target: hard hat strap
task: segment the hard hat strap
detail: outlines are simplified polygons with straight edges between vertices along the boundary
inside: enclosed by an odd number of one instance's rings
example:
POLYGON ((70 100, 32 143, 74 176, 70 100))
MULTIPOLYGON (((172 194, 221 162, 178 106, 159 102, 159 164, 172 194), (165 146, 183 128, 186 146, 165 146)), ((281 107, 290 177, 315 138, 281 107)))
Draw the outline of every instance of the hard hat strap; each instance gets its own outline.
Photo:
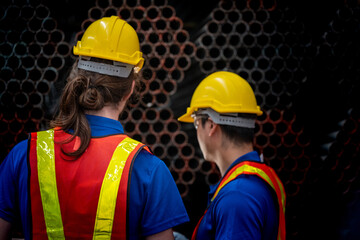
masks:
POLYGON ((80 57, 79 61, 78 62, 78 68, 81 69, 106 75, 115 76, 117 77, 128 78, 134 66, 130 64, 122 63, 114 61, 114 65, 85 60, 84 58, 80 57))
POLYGON ((217 112, 210 108, 206 108, 208 109, 200 109, 196 111, 196 115, 199 114, 207 114, 212 119, 214 123, 222 125, 227 125, 239 127, 250 128, 255 128, 255 119, 247 118, 239 116, 238 117, 238 113, 231 113, 221 114, 217 112))

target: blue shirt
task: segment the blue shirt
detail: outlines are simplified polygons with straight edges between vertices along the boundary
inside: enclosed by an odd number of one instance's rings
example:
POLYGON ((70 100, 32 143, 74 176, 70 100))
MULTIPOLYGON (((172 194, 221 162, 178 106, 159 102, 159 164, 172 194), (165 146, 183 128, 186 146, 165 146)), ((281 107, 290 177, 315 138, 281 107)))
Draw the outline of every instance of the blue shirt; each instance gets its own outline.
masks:
MULTIPOLYGON (((235 179, 224 186, 219 192, 216 198, 210 203, 213 196, 219 183, 211 188, 209 194, 209 207, 202 221, 199 226, 196 239, 204 240, 217 239, 228 239, 234 240, 238 239, 265 240, 274 240, 277 238, 278 226, 278 207, 275 201, 271 187, 263 180, 257 176, 242 174, 235 179)), ((228 171, 235 165, 245 160, 261 162, 258 153, 254 151, 244 155, 239 158, 229 167, 228 171)))
MULTIPOLYGON (((185 222, 190 221, 175 183, 167 167, 160 159, 144 150, 142 150, 135 159, 130 182, 129 227, 130 239, 137 239, 163 231, 185 222)), ((13 223, 20 217, 24 231, 25 239, 30 239, 31 227, 31 220, 28 187, 28 176, 27 155, 28 139, 16 145, 8 155, 0 166, 0 217, 9 222, 13 223)), ((102 117, 87 115, 91 130, 92 137, 98 137, 116 134, 124 134, 123 126, 117 121, 102 117)))

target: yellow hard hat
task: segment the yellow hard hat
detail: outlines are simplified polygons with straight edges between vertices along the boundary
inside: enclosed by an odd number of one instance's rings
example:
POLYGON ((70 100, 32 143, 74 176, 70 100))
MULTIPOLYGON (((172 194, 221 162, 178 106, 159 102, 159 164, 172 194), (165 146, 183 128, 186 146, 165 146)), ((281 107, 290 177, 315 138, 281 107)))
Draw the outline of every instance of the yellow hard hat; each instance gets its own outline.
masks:
POLYGON ((262 115, 262 112, 257 104, 254 93, 248 82, 236 74, 231 72, 219 71, 212 74, 202 80, 195 90, 191 100, 190 106, 185 114, 178 118, 179 121, 186 122, 193 122, 194 120, 192 116, 191 116, 194 112, 204 108, 210 108, 219 113, 244 113, 255 114, 259 116, 262 115))
POLYGON ((139 40, 136 32, 130 24, 116 16, 112 16, 110 17, 105 17, 94 22, 87 28, 82 38, 73 49, 73 53, 76 55, 101 58, 115 61, 132 65, 136 68, 137 71, 141 69, 144 63, 144 60, 142 56, 142 52, 140 51, 139 40))

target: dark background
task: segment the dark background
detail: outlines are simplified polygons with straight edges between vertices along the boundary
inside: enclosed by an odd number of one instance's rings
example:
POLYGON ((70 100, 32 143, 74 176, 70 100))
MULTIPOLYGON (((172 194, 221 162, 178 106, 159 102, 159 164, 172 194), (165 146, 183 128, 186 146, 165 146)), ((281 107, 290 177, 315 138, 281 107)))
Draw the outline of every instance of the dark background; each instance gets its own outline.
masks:
MULTIPOLYGON (((179 124, 175 119, 185 112, 195 88, 200 81, 213 71, 224 70, 235 72, 249 81, 264 112, 257 122, 255 147, 278 173, 284 184, 287 194, 286 222, 288 239, 360 239, 360 234, 357 228, 360 224, 359 181, 359 115, 359 49, 360 45, 359 6, 357 1, 309 1, 245 0, 241 1, 187 0, 164 0, 90 1, 2 0, 0 6, 0 163, 17 142, 26 139, 29 132, 47 128, 48 122, 56 111, 56 103, 74 58, 70 50, 87 25, 86 21, 92 21, 105 14, 107 8, 113 6, 118 13, 123 9, 127 9, 134 14, 125 19, 131 22, 138 32, 146 63, 142 71, 143 85, 141 102, 132 104, 121 119, 129 135, 149 145, 168 166, 176 182, 192 221, 175 229, 188 237, 206 207, 208 185, 216 183, 219 178, 219 172, 213 164, 204 161, 198 147, 194 127, 190 124, 179 124), (169 23, 175 20, 181 23, 179 27, 169 25, 160 31, 155 28, 156 19, 147 18, 146 11, 153 7, 159 11, 170 6, 175 12, 170 18, 160 13, 159 18, 169 23), (174 54, 169 50, 164 54, 156 47, 160 44, 177 47, 182 50, 174 54), (228 46, 233 52, 231 57, 217 56, 216 52, 224 52, 228 46), (178 41, 175 36, 183 30, 188 34, 184 41, 178 41), (56 25, 47 30, 42 22, 49 18, 56 25), (179 64, 185 58, 187 62, 183 65, 168 66, 167 58, 179 64), (217 17, 217 31, 209 32, 210 25, 217 17), (235 43, 230 41, 233 34, 241 37, 235 43), (64 38, 56 39, 55 30, 60 32, 64 38), (184 51, 184 46, 193 46, 193 51, 184 51), (206 36, 214 42, 210 45, 204 40, 206 36), (134 113, 133 108, 140 109, 140 117, 134 113), (260 30, 256 30, 254 21, 260 23, 260 30), (224 35, 226 43, 218 41, 224 35), (151 27, 146 27, 146 21, 150 21, 151 27), (50 53, 45 55, 46 49, 50 49, 50 53), (25 11, 26 7, 36 10, 25 11), (57 73, 56 77, 48 73, 57 73), (27 79, 31 87, 25 84, 27 79)), ((21 230, 18 225, 13 234, 21 237, 21 230)))

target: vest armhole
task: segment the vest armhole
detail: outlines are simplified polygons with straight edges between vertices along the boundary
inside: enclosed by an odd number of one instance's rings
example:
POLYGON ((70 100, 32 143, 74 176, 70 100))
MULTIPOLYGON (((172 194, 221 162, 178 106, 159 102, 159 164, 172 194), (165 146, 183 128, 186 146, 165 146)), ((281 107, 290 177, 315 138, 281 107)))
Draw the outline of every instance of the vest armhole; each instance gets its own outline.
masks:
POLYGON ((26 210, 28 213, 29 225, 30 232, 29 233, 30 240, 34 239, 33 238, 33 229, 32 216, 31 205, 30 188, 31 170, 30 163, 30 159, 31 143, 34 133, 30 133, 28 134, 27 151, 27 168, 28 172, 27 181, 27 187, 28 201, 28 205, 26 210))
POLYGON ((129 174, 127 184, 127 190, 128 188, 126 195, 127 193, 126 202, 127 207, 126 212, 126 239, 129 239, 130 230, 129 227, 129 214, 130 216, 129 210, 130 196, 129 192, 131 183, 132 172, 134 163, 136 159, 136 158, 143 148, 144 149, 148 151, 152 154, 153 153, 148 150, 150 150, 147 146, 142 143, 140 143, 141 145, 137 150, 135 154, 133 155, 131 163, 129 169, 129 174))

